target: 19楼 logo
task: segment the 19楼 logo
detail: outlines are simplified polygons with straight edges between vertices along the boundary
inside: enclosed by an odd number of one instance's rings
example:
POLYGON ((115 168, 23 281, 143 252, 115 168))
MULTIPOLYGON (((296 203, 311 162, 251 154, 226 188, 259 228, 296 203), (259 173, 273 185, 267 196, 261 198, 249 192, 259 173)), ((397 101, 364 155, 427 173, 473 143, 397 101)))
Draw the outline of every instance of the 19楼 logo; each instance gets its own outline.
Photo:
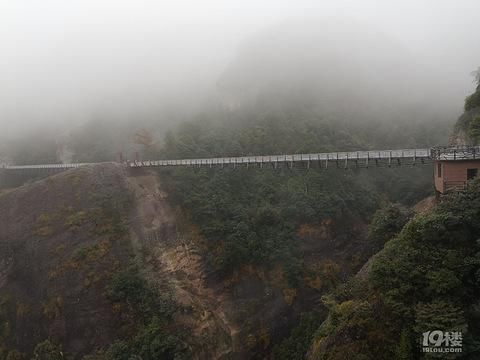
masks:
POLYGON ((442 353, 457 353, 462 352, 462 332, 446 332, 438 330, 423 332, 423 352, 442 353))

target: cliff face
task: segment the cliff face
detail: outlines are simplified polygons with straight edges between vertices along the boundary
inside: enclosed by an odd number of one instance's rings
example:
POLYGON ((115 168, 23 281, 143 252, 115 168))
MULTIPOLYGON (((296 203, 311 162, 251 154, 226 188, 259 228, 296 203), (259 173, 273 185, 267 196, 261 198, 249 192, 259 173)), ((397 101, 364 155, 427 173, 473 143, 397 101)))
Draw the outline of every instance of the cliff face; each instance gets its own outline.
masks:
MULTIPOLYGON (((180 354, 191 353, 192 358, 220 358, 231 351, 231 334, 235 331, 225 319, 221 302, 205 284, 202 262, 191 236, 180 236, 174 214, 159 187, 157 177, 150 174, 135 174, 129 177, 122 166, 110 164, 83 168, 70 171, 0 194, 0 360, 10 351, 17 350, 30 356, 36 345, 48 339, 76 359, 88 354, 96 354, 102 359, 117 358, 114 350, 109 350, 114 343, 121 340, 132 349, 143 335, 138 320, 147 313, 138 312, 128 298, 129 294, 141 293, 139 301, 146 303, 142 282, 128 276, 119 281, 118 274, 127 272, 135 263, 141 275, 173 308, 171 316, 162 326, 170 334, 180 334, 182 348, 180 354), (112 286, 115 282, 117 295, 127 297, 126 303, 111 298, 112 286)), ((151 354, 146 354, 143 359, 154 358, 151 354)), ((153 316, 164 315, 153 312, 153 316)))
POLYGON ((450 138, 450 145, 459 145, 472 144, 476 142, 476 139, 472 135, 471 128, 472 130, 472 122, 480 116, 480 107, 478 107, 464 112, 459 118, 456 123, 450 138))
POLYGON ((281 267, 274 266, 268 269, 251 266, 238 268, 226 277, 211 268, 207 259, 211 254, 195 225, 188 221, 180 209, 171 207, 167 194, 162 190, 161 177, 154 173, 139 171, 128 173, 119 165, 107 164, 73 170, 0 194, 0 320, 2 324, 0 335, 0 359, 14 349, 30 355, 36 345, 47 339, 62 346, 63 350, 79 360, 84 355, 101 352, 100 358, 105 359, 112 344, 129 336, 131 331, 124 326, 133 316, 128 306, 119 304, 109 297, 113 279, 133 262, 137 264, 142 277, 160 294, 168 294, 175 308, 165 326, 171 333, 178 333, 188 357, 200 359, 247 358, 269 355, 274 344, 288 334, 302 312, 311 308, 323 293, 360 266, 368 247, 365 242, 366 226, 356 214, 347 214, 340 220, 325 220, 319 225, 304 225, 297 229, 296 238, 304 255, 306 271, 300 285, 293 287, 289 284, 281 267))
POLYGON ((358 268, 369 249, 365 241, 366 225, 356 214, 347 214, 341 220, 328 220, 319 225, 305 225, 298 229, 296 238, 304 254, 307 271, 301 284, 295 287, 290 286, 280 265, 267 269, 250 265, 238 268, 229 275, 221 274, 211 268, 207 259, 212 256, 204 239, 195 225, 188 221, 181 209, 170 206, 169 195, 162 189, 161 178, 150 172, 137 170, 128 178, 129 188, 135 195, 136 212, 132 226, 132 237, 147 269, 148 276, 161 287, 166 283, 172 286, 175 301, 189 311, 175 316, 176 326, 187 329, 188 343, 194 357, 201 359, 224 358, 251 358, 257 356, 268 356, 274 344, 287 335, 302 313, 311 309, 325 291, 358 268))
POLYGON ((191 225, 183 224, 169 204, 167 194, 161 189, 159 178, 151 172, 140 170, 133 170, 128 179, 128 188, 134 195, 134 210, 130 228, 134 248, 144 267, 146 278, 160 288, 167 289, 171 292, 173 299, 184 311, 177 312, 173 319, 176 327, 183 329, 192 357, 198 359, 213 359, 220 358, 232 352, 232 339, 235 335, 236 329, 227 318, 222 294, 217 294, 213 288, 206 284, 206 270, 202 260, 199 237, 191 225))
POLYGON ((66 172, 0 195, 0 321, 2 325, 0 335, 0 355, 9 350, 16 349, 30 354, 36 344, 48 338, 60 343, 70 352, 76 354, 85 354, 98 347, 106 346, 114 340, 117 334, 112 306, 105 296, 105 289, 111 276, 129 257, 128 238, 124 222, 129 205, 123 168, 113 165, 101 165, 66 172))
POLYGON ((467 97, 465 101, 464 112, 459 118, 456 123, 451 137, 449 142, 453 145, 461 145, 478 143, 479 137, 480 113, 480 84, 476 89, 474 93, 467 97))
POLYGON ((479 233, 478 219, 480 208, 480 187, 478 181, 472 183, 465 192, 447 195, 438 203, 428 198, 416 207, 417 214, 370 260, 360 274, 324 298, 324 303, 329 309, 328 318, 317 328, 306 359, 378 359, 382 358, 409 359, 426 359, 421 343, 422 334, 432 328, 461 331, 464 340, 461 358, 478 358, 480 351, 476 344, 479 334, 478 320, 479 316, 478 305, 479 283, 475 280, 480 270, 478 237, 479 233))

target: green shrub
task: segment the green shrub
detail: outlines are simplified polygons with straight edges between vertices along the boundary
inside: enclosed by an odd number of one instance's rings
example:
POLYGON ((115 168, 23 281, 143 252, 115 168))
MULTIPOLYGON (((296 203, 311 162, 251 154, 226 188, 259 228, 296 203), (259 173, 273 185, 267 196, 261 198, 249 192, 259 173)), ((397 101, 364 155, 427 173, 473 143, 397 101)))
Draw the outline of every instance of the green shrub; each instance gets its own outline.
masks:
POLYGON ((382 248, 386 242, 393 238, 395 235, 399 233, 408 220, 409 214, 407 210, 397 205, 390 204, 376 211, 370 223, 368 235, 369 240, 376 250, 378 250, 382 248))
POLYGON ((174 309, 173 301, 164 295, 162 297, 158 292, 153 289, 141 275, 135 265, 131 265, 124 270, 122 270, 115 274, 107 288, 107 296, 111 302, 123 303, 128 305, 136 311, 138 316, 148 319, 155 314, 161 314, 166 317, 170 316, 174 309))
POLYGON ((16 350, 11 350, 13 351, 9 351, 7 355, 5 360, 26 360, 27 358, 25 354, 20 352, 16 350))
POLYGON ((480 141, 480 116, 478 116, 472 120, 469 125, 468 132, 469 137, 473 140, 475 144, 478 144, 480 141))
POLYGON ((370 272, 365 280, 368 286, 361 292, 343 291, 341 298, 329 303, 329 318, 320 328, 315 341, 326 345, 317 350, 316 357, 323 359, 334 359, 355 353, 368 358, 387 358, 410 359, 421 352, 419 346, 423 332, 435 330, 463 332, 463 353, 450 355, 449 359, 461 356, 467 359, 475 359, 480 357, 480 346, 477 340, 480 336, 480 313, 478 303, 480 295, 480 240, 480 184, 477 180, 471 184, 468 191, 449 195, 430 213, 415 217, 404 226, 401 232, 387 243, 382 251, 373 258, 370 272))
POLYGON ((168 359, 181 359, 188 353, 180 335, 171 327, 172 315, 176 307, 173 302, 166 294, 161 294, 144 279, 134 264, 115 274, 107 290, 107 296, 112 302, 128 305, 124 310, 132 312, 129 318, 134 320, 135 324, 128 324, 135 326, 134 335, 129 338, 117 341, 109 347, 105 355, 106 359, 117 360, 126 360, 141 359, 145 360, 168 359))
POLYGON ((480 86, 476 91, 465 99, 465 111, 469 111, 475 108, 480 107, 480 86))
POLYGON ((158 317, 154 317, 147 326, 143 327, 134 340, 134 347, 139 358, 143 360, 172 359, 178 360, 186 357, 186 347, 180 339, 175 334, 170 331, 164 321, 158 317))
POLYGON ((53 343, 48 340, 46 340, 36 345, 33 355, 33 360, 62 360, 67 359, 65 355, 62 351, 61 347, 53 343))
POLYGON ((316 331, 321 321, 320 313, 312 312, 302 314, 299 323, 292 331, 289 337, 285 339, 278 345, 273 348, 273 355, 275 359, 284 360, 300 360, 305 359, 306 354, 310 347, 316 331))

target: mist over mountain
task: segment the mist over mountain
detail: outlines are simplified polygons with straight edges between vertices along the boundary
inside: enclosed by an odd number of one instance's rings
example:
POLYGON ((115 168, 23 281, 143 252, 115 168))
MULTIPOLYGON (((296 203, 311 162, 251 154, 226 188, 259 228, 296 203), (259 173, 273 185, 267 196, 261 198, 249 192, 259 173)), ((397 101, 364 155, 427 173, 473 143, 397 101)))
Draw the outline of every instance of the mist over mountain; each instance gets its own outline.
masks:
POLYGON ((227 107, 232 109, 267 98, 277 102, 288 101, 309 102, 326 113, 349 115, 381 115, 387 119, 389 113, 401 110, 420 108, 425 112, 450 113, 459 106, 452 101, 452 94, 443 77, 427 65, 421 57, 396 38, 371 26, 344 18, 311 18, 293 19, 268 28, 252 36, 243 42, 236 57, 229 65, 218 81, 220 92, 227 107))
POLYGON ((475 30, 469 11, 472 4, 458 4, 456 19, 462 19, 445 34, 443 23, 453 13, 447 5, 436 3, 437 18, 429 18, 427 13, 433 9, 424 3, 413 13, 406 5, 393 9, 385 4, 337 5, 350 10, 336 13, 331 6, 310 4, 304 9, 278 4, 277 8, 265 4, 254 10, 252 3, 232 10, 226 2, 216 13, 210 2, 202 7, 169 6, 165 8, 149 3, 134 9, 126 4, 118 4, 114 7, 107 1, 98 5, 91 1, 82 6, 59 6, 52 12, 48 6, 34 5, 31 11, 25 11, 24 5, 2 4, 2 34, 0 41, 4 54, 0 60, 0 75, 2 79, 0 110, 0 138, 11 137, 34 128, 53 126, 54 134, 85 123, 108 120, 114 122, 140 122, 146 118, 156 118, 158 124, 179 122, 172 113, 197 114, 220 102, 230 108, 257 99, 282 95, 293 100, 313 102, 325 111, 352 113, 378 111, 385 118, 398 107, 423 108, 439 113, 441 107, 452 115, 460 110, 458 105, 469 92, 467 68, 472 65, 476 47, 468 41, 466 34, 475 30), (447 53, 445 42, 451 37, 455 39, 447 53), (236 9, 237 18, 233 19, 225 14, 236 9))
MULTIPOLYGON (((80 100, 81 92, 72 97, 84 109, 80 111, 66 101, 67 113, 58 110, 52 120, 36 122, 23 127, 14 122, 9 127, 16 130, 3 132, 0 137, 6 137, 0 150, 11 162, 26 164, 31 153, 36 155, 29 162, 112 161, 120 151, 132 155, 134 151, 143 152, 143 158, 158 158, 166 155, 160 151, 166 133, 183 122, 207 119, 219 121, 236 132, 239 126, 251 126, 266 113, 277 123, 286 117, 291 121, 310 119, 318 124, 327 122, 345 133, 364 133, 362 142, 346 143, 340 148, 403 147, 434 145, 438 142, 446 143, 448 128, 458 112, 458 105, 445 77, 425 65, 426 61, 395 37, 366 24, 343 17, 303 17, 281 22, 249 35, 238 47, 237 53, 224 65, 184 80, 178 73, 168 73, 161 63, 149 65, 150 73, 155 75, 144 81, 148 77, 141 58, 136 71, 121 74, 112 69, 101 77, 116 75, 98 86, 94 85, 95 91, 104 94, 94 102, 80 100), (145 129, 153 136, 155 145, 147 151, 135 144, 135 134, 145 129), (120 85, 108 91, 111 81, 120 85), (410 136, 401 139, 397 136, 399 132, 410 136), (119 80, 128 75, 128 81, 123 83, 119 80), (159 79, 166 76, 169 80, 163 83, 159 79), (112 98, 108 101, 103 101, 105 95, 112 98), (183 79, 175 84, 177 75, 183 79)), ((309 151, 320 151, 319 146, 309 148, 309 151)), ((131 53, 123 62, 133 61, 131 53)), ((293 151, 287 147, 276 151, 293 151)), ((66 91, 66 96, 73 96, 72 92, 66 91)), ((19 114, 30 109, 19 109, 19 114)))
POLYGON ((475 148, 464 146, 480 144, 479 0, 328 1, 308 0, 181 0, 169 1, 141 0, 23 1, 0 1, 0 340, 0 360, 179 360, 430 359, 433 334, 465 342, 451 358, 480 359, 480 179, 480 162, 475 148), (441 152, 437 145, 461 145, 441 152), (329 156, 291 156, 287 155, 325 153, 329 156), (152 161, 148 160, 203 159, 199 161, 152 161))

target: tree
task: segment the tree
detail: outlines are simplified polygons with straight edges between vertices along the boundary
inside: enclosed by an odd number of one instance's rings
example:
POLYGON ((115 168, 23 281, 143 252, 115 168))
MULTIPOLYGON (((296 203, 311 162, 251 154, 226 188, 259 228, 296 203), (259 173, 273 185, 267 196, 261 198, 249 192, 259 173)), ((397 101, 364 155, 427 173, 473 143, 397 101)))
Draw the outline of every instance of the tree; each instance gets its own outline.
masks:
POLYGON ((16 350, 13 350, 9 352, 6 358, 6 360, 25 360, 26 358, 25 354, 20 352, 16 350))
POLYGON ((397 205, 389 205, 376 211, 369 227, 369 232, 368 236, 369 240, 377 249, 381 249, 386 242, 399 233, 402 228, 408 220, 410 214, 397 205))
POLYGON ((154 138, 150 131, 143 129, 135 133, 134 143, 136 144, 143 145, 147 148, 152 146, 154 143, 154 138))
POLYGON ((471 75, 474 77, 474 81, 479 87, 480 85, 480 67, 478 67, 478 69, 472 72, 471 71, 471 75))
POLYGON ((412 351, 413 350, 411 337, 409 332, 407 329, 403 329, 401 334, 400 337, 398 346, 396 347, 395 354, 395 359, 400 360, 407 360, 412 359, 413 356, 412 351))
POLYGON ((479 143, 480 139, 480 116, 478 116, 471 121, 469 126, 468 133, 470 137, 475 143, 475 144, 479 143))
POLYGON ((61 360, 65 359, 64 353, 62 351, 61 347, 54 344, 48 340, 46 340, 36 345, 33 356, 33 360, 61 360))
POLYGON ((465 99, 465 110, 468 111, 480 106, 480 66, 477 70, 471 73, 474 78, 474 81, 477 85, 476 91, 465 99))

